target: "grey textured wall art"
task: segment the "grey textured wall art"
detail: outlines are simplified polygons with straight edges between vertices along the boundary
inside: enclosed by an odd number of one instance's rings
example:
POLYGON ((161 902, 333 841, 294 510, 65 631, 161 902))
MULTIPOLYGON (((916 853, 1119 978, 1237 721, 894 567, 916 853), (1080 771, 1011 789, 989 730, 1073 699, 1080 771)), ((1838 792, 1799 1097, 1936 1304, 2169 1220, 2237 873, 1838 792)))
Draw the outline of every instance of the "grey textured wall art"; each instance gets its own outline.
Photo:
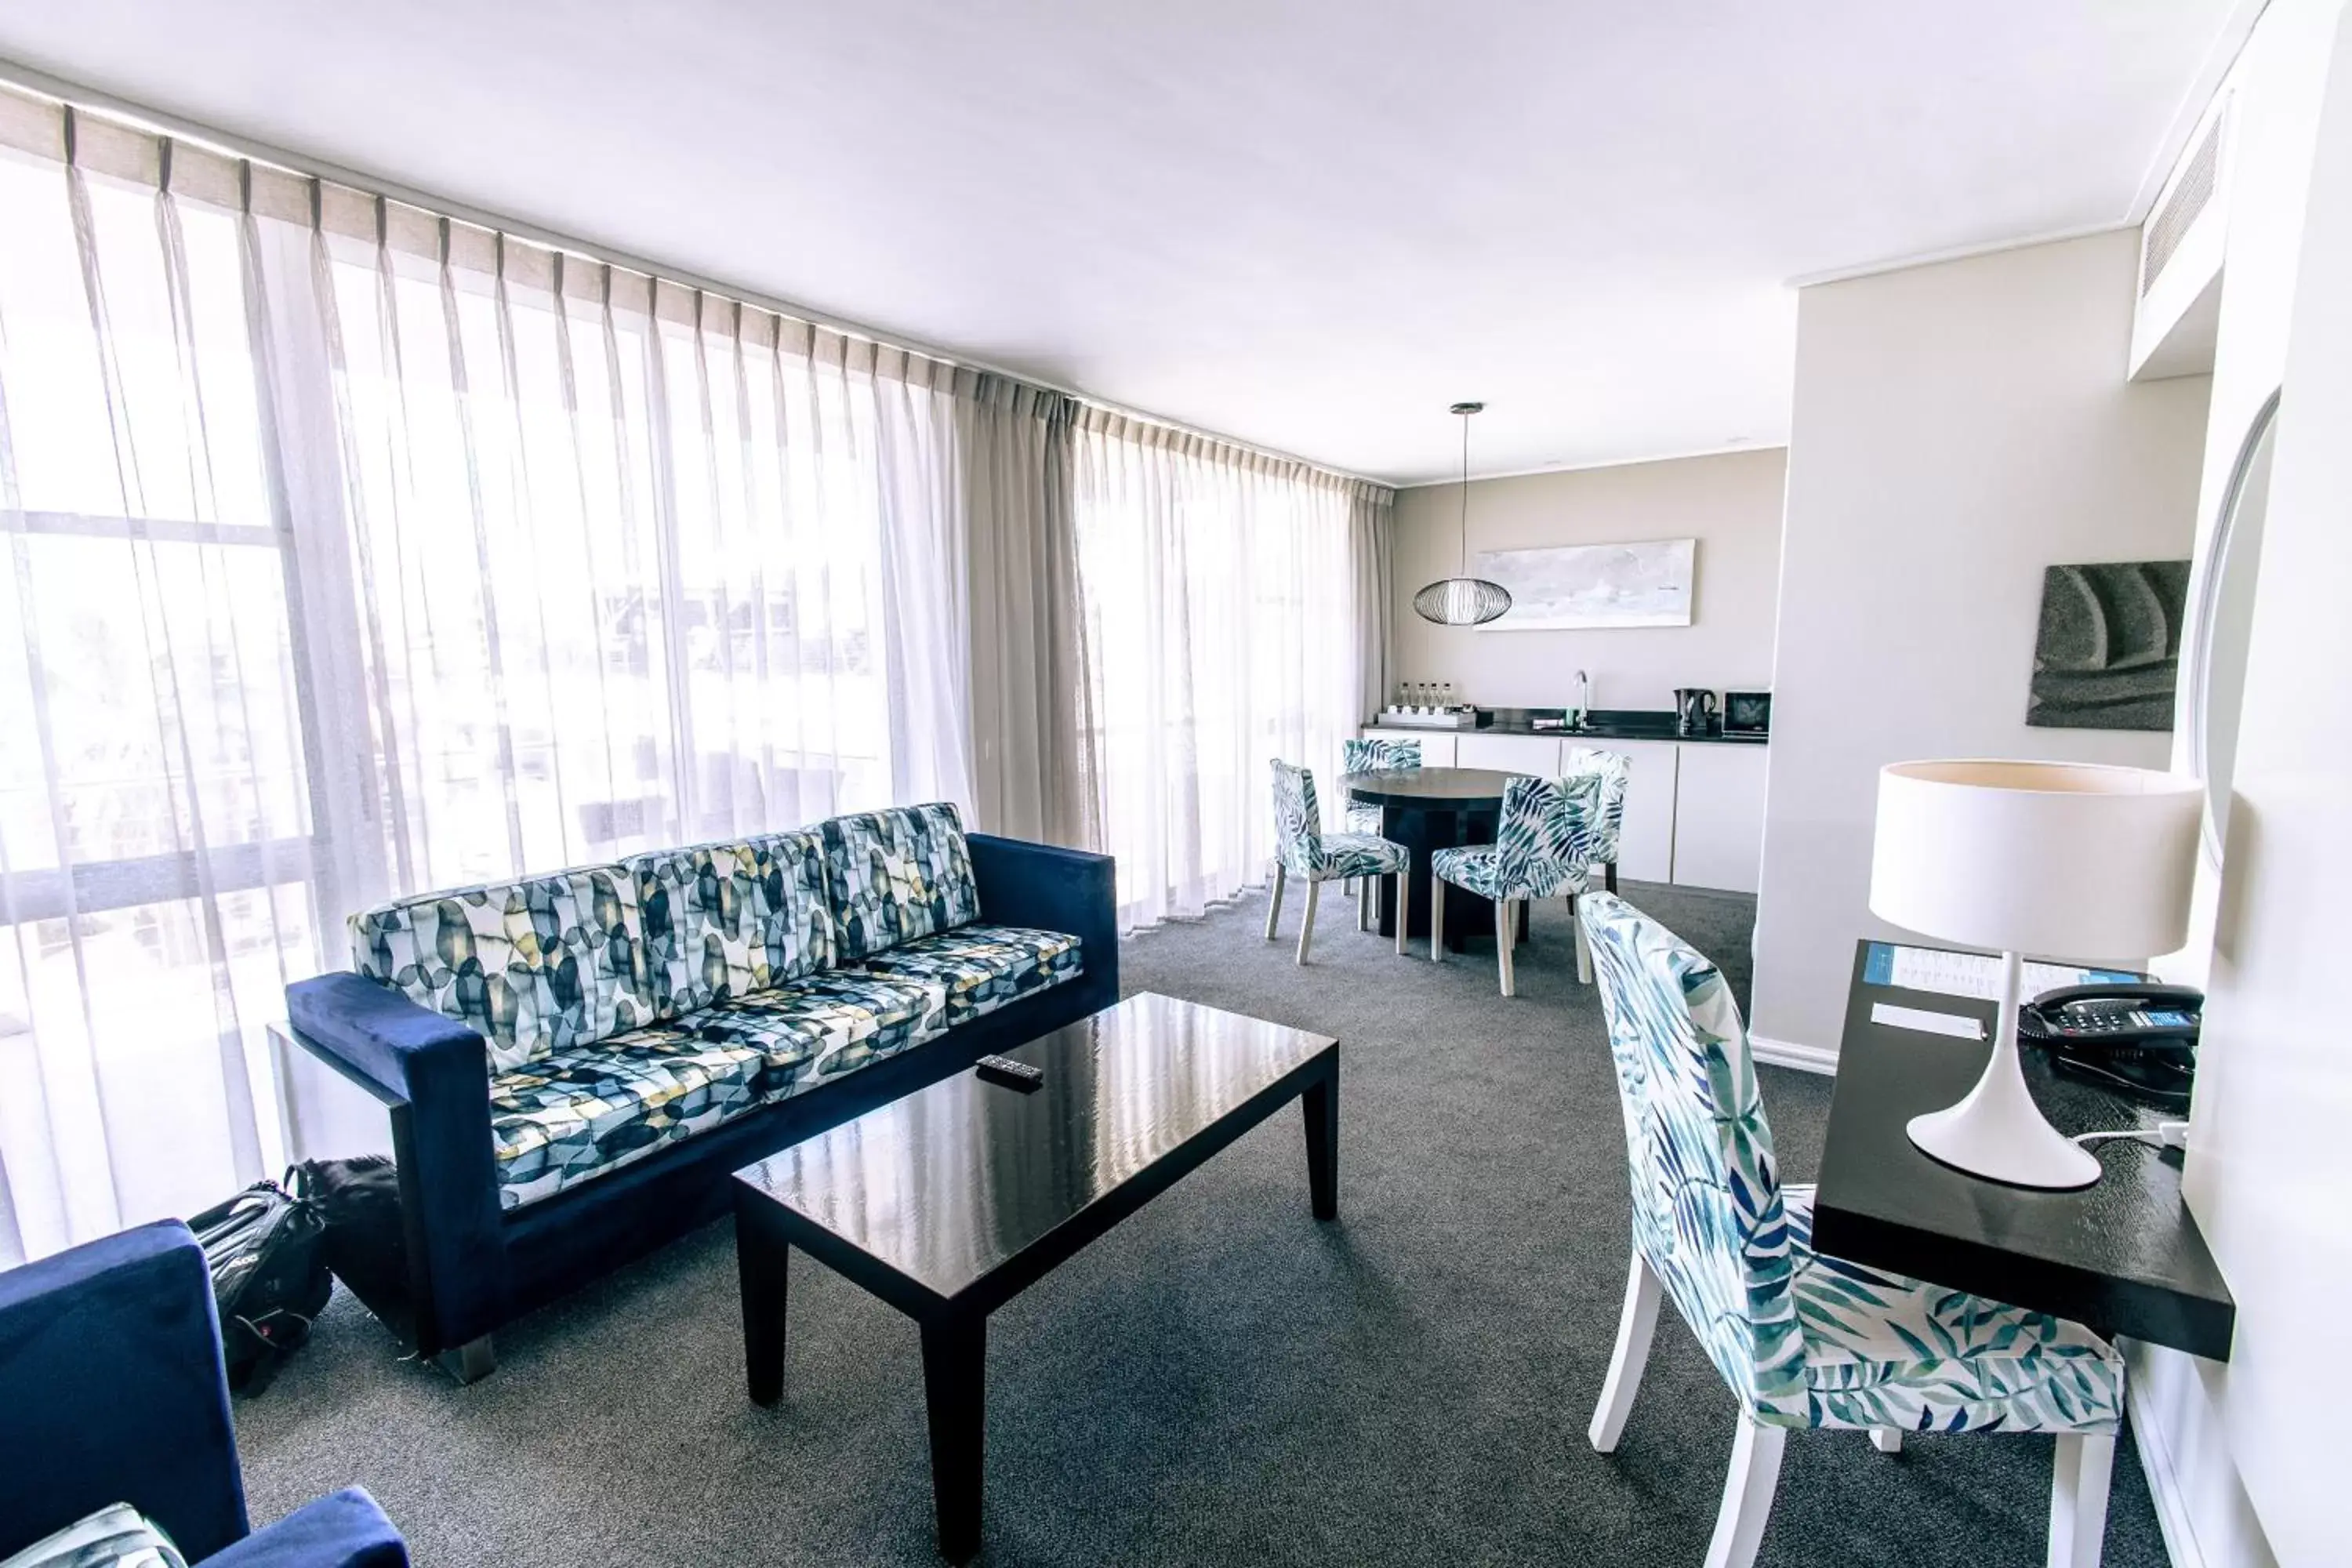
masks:
POLYGON ((2050 566, 2045 573, 2027 723, 2037 727, 2150 731, 2171 730, 2189 563, 2184 560, 2050 566))

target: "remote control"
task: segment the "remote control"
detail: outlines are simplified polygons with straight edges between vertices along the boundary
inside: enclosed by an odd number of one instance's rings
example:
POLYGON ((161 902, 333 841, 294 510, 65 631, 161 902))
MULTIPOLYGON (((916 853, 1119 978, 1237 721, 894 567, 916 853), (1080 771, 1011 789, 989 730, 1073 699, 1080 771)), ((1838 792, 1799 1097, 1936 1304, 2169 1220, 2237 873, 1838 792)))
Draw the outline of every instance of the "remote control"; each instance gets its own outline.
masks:
POLYGON ((978 1076, 984 1079, 1026 1091, 1041 1088, 1044 1077, 1043 1068, 1002 1056, 990 1055, 980 1058, 975 1065, 978 1076))

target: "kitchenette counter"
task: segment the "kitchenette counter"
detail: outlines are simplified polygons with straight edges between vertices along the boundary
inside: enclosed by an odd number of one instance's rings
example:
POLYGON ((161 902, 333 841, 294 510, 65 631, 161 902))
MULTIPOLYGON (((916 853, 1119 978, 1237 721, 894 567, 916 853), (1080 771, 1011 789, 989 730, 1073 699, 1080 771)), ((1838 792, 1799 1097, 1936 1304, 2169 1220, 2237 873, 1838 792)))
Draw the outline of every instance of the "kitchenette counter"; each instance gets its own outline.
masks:
POLYGON ((1622 740, 1759 746, 1769 743, 1768 735, 1725 734, 1716 728, 1704 734, 1677 734, 1675 714, 1671 710, 1591 710, 1583 729, 1569 730, 1553 723, 1538 729, 1535 718, 1558 718, 1560 710, 1493 710, 1491 721, 1473 727, 1413 726, 1378 717, 1367 721, 1362 728, 1390 732, 1447 735, 1531 736, 1580 741, 1622 740))

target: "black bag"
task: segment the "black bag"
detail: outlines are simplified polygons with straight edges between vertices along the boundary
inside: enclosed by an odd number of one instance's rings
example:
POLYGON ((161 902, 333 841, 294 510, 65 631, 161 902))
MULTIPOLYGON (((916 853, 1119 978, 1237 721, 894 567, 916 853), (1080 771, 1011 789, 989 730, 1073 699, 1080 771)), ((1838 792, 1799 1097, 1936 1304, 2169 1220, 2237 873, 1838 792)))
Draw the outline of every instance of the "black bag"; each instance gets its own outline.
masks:
POLYGON ((331 1272, 382 1321, 404 1334, 409 1313, 406 1257, 396 1168, 390 1157, 372 1154, 337 1160, 311 1161, 299 1167, 302 1193, 319 1207, 324 1224, 323 1258, 331 1272))
MULTIPOLYGON (((236 1392, 257 1394, 268 1385, 285 1358, 307 1341, 311 1322, 331 1296, 331 1280, 320 1249, 324 1225, 318 1205, 266 1180, 187 1222, 205 1251, 216 1299, 229 1385, 236 1392)), ((289 1172, 289 1182, 299 1185, 299 1172, 289 1172)))

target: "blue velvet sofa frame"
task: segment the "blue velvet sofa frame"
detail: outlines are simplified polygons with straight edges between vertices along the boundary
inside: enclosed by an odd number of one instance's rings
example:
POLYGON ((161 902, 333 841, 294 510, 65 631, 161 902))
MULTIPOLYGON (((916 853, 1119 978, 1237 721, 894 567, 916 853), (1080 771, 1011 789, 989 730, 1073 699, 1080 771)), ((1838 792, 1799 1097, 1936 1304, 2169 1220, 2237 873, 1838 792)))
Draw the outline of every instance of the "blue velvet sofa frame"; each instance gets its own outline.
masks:
POLYGON ((106 1506, 127 1502, 171 1536, 187 1560, 206 1568, 404 1568, 409 1559, 399 1534, 366 1493, 353 1487, 320 1499, 259 1531, 249 1531, 210 1279, 201 1248, 184 1224, 165 1221, 129 1230, 0 1274, 0 1558, 15 1553, 106 1506))
POLYGON ((998 1052, 1111 1005, 1119 994, 1112 858, 984 834, 966 835, 982 920, 1078 936, 1081 974, 956 1026, 944 1035, 800 1095, 759 1109, 539 1202, 502 1211, 494 1178, 487 1045, 476 1031, 359 973, 333 973, 289 986, 290 1030, 298 1043, 388 1108, 399 1182, 407 1275, 405 1302, 365 1302, 422 1354, 469 1383, 495 1368, 491 1331, 727 1213, 730 1172, 998 1052))

